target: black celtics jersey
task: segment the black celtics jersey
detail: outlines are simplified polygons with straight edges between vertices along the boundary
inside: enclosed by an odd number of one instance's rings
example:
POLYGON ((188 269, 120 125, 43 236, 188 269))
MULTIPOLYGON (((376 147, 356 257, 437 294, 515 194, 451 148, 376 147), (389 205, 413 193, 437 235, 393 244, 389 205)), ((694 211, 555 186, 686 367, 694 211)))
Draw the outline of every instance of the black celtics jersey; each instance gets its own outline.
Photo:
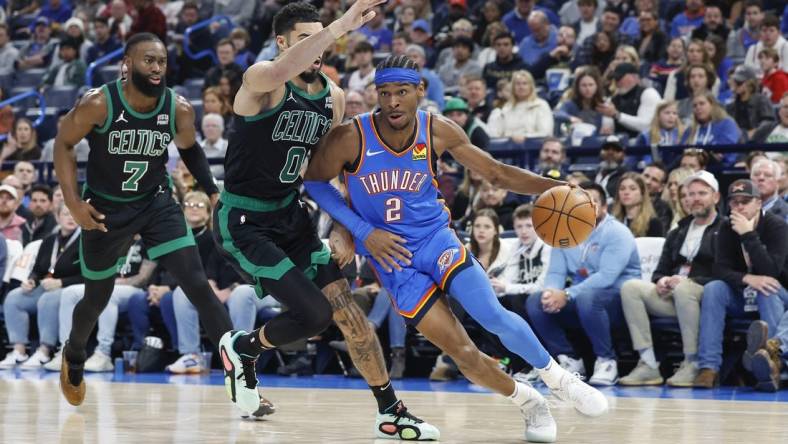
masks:
POLYGON ((95 194, 114 201, 131 201, 143 198, 159 188, 166 180, 166 166, 168 159, 167 146, 175 138, 175 95, 169 88, 165 89, 156 106, 151 112, 143 113, 133 110, 123 95, 121 79, 101 86, 107 101, 107 119, 102 127, 95 127, 87 137, 90 148, 88 162, 86 187, 95 194))
POLYGON ((234 194, 261 199, 280 199, 298 189, 302 181, 300 173, 303 164, 320 139, 331 127, 333 115, 333 106, 328 79, 321 74, 326 87, 317 94, 311 95, 290 82, 286 84, 284 96, 274 108, 253 116, 236 116, 230 135, 225 161, 225 189, 234 194))

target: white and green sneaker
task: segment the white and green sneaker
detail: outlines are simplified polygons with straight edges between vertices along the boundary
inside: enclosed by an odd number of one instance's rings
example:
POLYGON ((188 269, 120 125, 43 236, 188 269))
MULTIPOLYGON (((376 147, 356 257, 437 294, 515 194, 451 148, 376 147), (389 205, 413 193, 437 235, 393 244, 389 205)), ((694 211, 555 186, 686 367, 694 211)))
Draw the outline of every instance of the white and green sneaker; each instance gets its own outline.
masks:
POLYGON ((440 440, 440 432, 436 427, 408 413, 407 409, 400 400, 393 409, 393 412, 384 414, 378 413, 376 419, 376 428, 375 432, 377 438, 416 441, 440 440))
POLYGON ((244 331, 231 331, 224 334, 220 340, 219 349, 225 375, 225 387, 229 397, 242 411, 250 413, 257 411, 260 406, 260 396, 257 390, 257 380, 255 368, 256 358, 239 354, 234 348, 235 341, 241 336, 248 334, 244 331))

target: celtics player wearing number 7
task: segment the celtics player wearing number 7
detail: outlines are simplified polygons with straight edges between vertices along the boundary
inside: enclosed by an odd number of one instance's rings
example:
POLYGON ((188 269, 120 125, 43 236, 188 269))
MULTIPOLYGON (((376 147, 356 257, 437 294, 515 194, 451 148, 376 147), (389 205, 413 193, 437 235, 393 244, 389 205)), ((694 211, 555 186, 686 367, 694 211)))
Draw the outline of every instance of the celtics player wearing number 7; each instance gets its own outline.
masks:
POLYGON ((83 375, 86 343, 112 293, 118 268, 135 235, 140 234, 146 245, 149 258, 157 260, 175 277, 198 311, 210 339, 217 347, 222 334, 232 329, 228 313, 214 293, 205 275, 194 239, 180 208, 173 198, 166 170, 168 143, 174 142, 191 173, 214 200, 218 199, 218 192, 202 149, 195 141, 194 112, 190 104, 165 86, 167 52, 163 43, 154 34, 142 33, 133 36, 127 41, 122 62, 128 72, 126 80, 118 80, 87 92, 64 118, 54 144, 54 161, 65 202, 75 220, 83 229, 79 245, 80 263, 85 282, 85 296, 75 308, 69 340, 64 344, 60 382, 61 390, 69 403, 80 406, 87 392, 83 375), (74 147, 85 136, 90 146, 86 184, 78 191, 74 147))
MULTIPOLYGON (((410 440, 439 439, 439 432, 435 427, 411 415, 398 399, 391 385, 378 339, 363 313, 352 299, 348 282, 317 235, 306 208, 298 199, 303 164, 324 133, 342 120, 345 105, 343 92, 320 72, 322 53, 337 38, 361 26, 375 15, 367 11, 384 0, 357 0, 342 17, 324 29, 315 8, 306 2, 291 3, 283 7, 274 18, 273 24, 280 55, 276 60, 257 63, 246 71, 233 105, 235 115, 225 160, 225 189, 215 210, 213 232, 231 262, 256 289, 260 297, 269 293, 289 308, 255 331, 226 333, 221 340, 220 353, 225 370, 225 384, 231 399, 244 410, 252 409, 258 404, 254 361, 262 351, 320 334, 334 319, 345 336, 353 362, 369 384, 378 404, 375 433, 377 437, 410 440)), ((342 238, 332 234, 334 241, 342 238)))

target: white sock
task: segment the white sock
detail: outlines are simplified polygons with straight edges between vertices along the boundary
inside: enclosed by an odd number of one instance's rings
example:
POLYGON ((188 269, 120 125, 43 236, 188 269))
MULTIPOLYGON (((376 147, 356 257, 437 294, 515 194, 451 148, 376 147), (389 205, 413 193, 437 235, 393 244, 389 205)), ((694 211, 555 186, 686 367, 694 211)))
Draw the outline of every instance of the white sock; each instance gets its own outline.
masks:
POLYGON ((515 382, 515 388, 513 393, 507 397, 509 400, 522 409, 528 401, 533 398, 533 393, 536 390, 527 385, 520 382, 515 382))
POLYGON ((650 347, 639 351, 640 355, 640 359, 645 363, 652 369, 656 369, 659 367, 659 363, 656 360, 653 347, 650 347))
POLYGON ((559 386, 562 377, 566 371, 551 357, 546 367, 541 369, 537 369, 541 379, 549 388, 555 388, 559 386))

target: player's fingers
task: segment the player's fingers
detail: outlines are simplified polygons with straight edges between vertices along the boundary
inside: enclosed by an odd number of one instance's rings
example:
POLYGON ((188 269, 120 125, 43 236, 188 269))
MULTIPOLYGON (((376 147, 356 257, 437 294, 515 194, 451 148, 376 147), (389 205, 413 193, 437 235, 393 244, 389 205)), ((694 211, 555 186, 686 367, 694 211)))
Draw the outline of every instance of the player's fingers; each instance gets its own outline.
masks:
POLYGON ((374 255, 373 253, 373 257, 375 260, 386 272, 391 273, 392 269, 388 266, 387 262, 384 260, 382 255, 374 255))
POLYGON ((100 212, 91 205, 88 202, 88 208, 89 212, 93 218, 99 220, 103 220, 106 216, 100 212))
POLYGON ((394 256, 387 252, 388 253, 384 253, 384 259, 389 263, 392 268, 398 271, 399 271, 403 270, 397 261, 394 256))
POLYGON ((396 242, 398 247, 402 247, 402 251, 410 257, 412 257, 412 253, 408 249, 403 246, 407 244, 407 240, 399 236, 389 233, 390 235, 390 239, 391 239, 396 242))
POLYGON ((403 254, 399 251, 393 248, 389 250, 388 254, 392 257, 408 266, 412 264, 408 257, 403 254))
POLYGON ((399 244, 393 244, 392 247, 396 252, 402 256, 407 262, 409 266, 410 264, 410 259, 413 257, 412 252, 403 246, 399 244))
POLYGON ((365 23, 369 22, 371 20, 375 17, 376 13, 375 11, 370 11, 368 12, 362 16, 362 22, 365 23))

